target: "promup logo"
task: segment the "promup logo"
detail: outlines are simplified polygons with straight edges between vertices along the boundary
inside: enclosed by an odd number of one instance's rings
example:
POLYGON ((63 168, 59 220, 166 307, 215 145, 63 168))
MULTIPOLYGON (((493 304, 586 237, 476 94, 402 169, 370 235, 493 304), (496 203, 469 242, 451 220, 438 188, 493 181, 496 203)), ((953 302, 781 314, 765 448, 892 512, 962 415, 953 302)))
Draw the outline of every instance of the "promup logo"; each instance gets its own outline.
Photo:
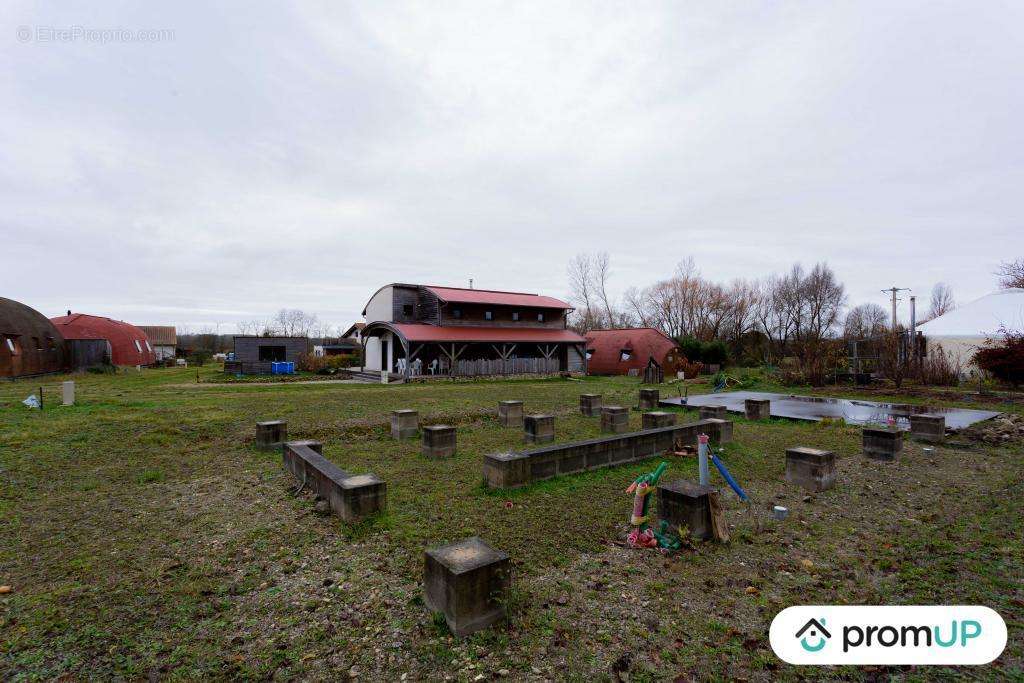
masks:
POLYGON ((776 655, 790 664, 926 664, 943 665, 986 664, 998 657, 1006 645, 1007 635, 1005 622, 995 611, 982 606, 801 606, 786 608, 772 621, 769 640, 776 655))
POLYGON ((800 639, 801 646, 808 652, 817 652, 823 649, 831 636, 824 626, 825 619, 810 619, 806 623, 796 634, 796 638, 800 639), (814 645, 808 644, 808 638, 813 640, 817 639, 814 645))

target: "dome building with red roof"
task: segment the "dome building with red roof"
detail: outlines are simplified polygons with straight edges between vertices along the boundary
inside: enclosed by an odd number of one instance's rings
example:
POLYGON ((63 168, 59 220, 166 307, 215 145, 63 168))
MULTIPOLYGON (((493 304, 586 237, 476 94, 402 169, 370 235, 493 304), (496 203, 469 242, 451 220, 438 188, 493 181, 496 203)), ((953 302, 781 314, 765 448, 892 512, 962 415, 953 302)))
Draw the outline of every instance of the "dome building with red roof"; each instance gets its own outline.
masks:
POLYGON ((592 330, 586 333, 588 365, 589 375, 609 375, 642 374, 651 357, 660 365, 666 376, 674 374, 686 360, 676 342, 659 330, 652 328, 623 328, 625 329, 592 330))
POLYGON ((103 340, 108 342, 110 361, 115 366, 140 366, 153 364, 156 359, 155 353, 145 333, 139 328, 126 322, 114 320, 109 318, 78 313, 74 314, 69 311, 68 315, 50 319, 53 324, 67 340, 103 340))
POLYGON ((65 369, 65 357, 64 340, 60 332, 43 314, 20 302, 0 297, 0 378, 15 378, 60 372, 65 369))

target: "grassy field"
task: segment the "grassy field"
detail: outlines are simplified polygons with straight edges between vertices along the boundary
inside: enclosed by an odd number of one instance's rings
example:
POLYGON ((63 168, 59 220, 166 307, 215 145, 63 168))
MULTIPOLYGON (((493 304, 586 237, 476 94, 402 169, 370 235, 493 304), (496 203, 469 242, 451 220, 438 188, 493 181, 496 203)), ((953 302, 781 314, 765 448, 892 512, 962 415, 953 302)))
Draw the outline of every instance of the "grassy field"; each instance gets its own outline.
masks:
MULTIPOLYGON (((1024 679, 1024 495, 1024 445, 1016 441, 999 448, 959 437, 929 453, 909 440, 899 463, 882 464, 861 458, 859 430, 845 425, 736 420, 734 441, 722 456, 754 501, 749 507, 726 495, 731 544, 702 544, 669 557, 622 547, 631 503, 623 488, 656 460, 542 482, 515 492, 489 492, 480 485, 482 454, 521 447, 521 431, 498 426, 496 401, 521 398, 530 412, 553 412, 559 442, 599 435, 598 421, 578 414, 579 393, 603 393, 606 404, 636 405, 637 379, 535 380, 399 385, 213 383, 215 370, 170 369, 123 374, 77 376, 79 402, 73 408, 54 405, 56 378, 46 378, 48 405, 42 412, 19 404, 38 382, 0 383, 0 585, 12 586, 0 599, 0 679, 248 678, 481 680, 495 678, 601 680, 862 678, 866 677, 1024 679), (986 604, 1001 613, 1009 626, 1009 645, 995 665, 970 669, 798 669, 779 662, 766 642, 769 622, 786 605, 813 604, 986 604), (422 606, 422 549, 473 534, 512 554, 515 572, 510 625, 457 641, 422 606), (256 420, 287 419, 291 437, 320 439, 327 457, 354 474, 372 470, 388 482, 389 512, 356 527, 320 514, 281 467, 280 456, 250 447, 256 420), (835 489, 809 497, 782 479, 784 448, 795 444, 836 450, 839 474, 835 489), (417 442, 389 439, 389 411, 415 407, 425 422, 457 425, 460 452, 444 462, 423 459, 417 442), (782 524, 771 519, 772 504, 788 505, 792 516, 782 524)), ((696 478, 695 460, 672 457, 668 478, 696 478)), ((992 408, 948 392, 942 404, 992 408)), ((1024 413, 1019 396, 995 409, 1024 413)), ((927 402, 921 393, 899 400, 927 402)))

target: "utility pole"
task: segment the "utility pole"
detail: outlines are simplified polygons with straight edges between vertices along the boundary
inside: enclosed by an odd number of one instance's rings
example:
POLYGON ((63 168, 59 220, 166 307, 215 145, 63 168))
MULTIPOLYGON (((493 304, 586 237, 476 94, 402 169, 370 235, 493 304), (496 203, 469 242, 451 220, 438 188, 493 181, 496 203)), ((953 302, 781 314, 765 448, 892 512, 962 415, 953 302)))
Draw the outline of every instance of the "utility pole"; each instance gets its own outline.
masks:
POLYGON ((892 329, 895 334, 898 326, 897 315, 897 293, 900 291, 911 291, 910 288, 899 288, 894 286, 892 288, 881 290, 884 293, 891 293, 892 305, 892 329))

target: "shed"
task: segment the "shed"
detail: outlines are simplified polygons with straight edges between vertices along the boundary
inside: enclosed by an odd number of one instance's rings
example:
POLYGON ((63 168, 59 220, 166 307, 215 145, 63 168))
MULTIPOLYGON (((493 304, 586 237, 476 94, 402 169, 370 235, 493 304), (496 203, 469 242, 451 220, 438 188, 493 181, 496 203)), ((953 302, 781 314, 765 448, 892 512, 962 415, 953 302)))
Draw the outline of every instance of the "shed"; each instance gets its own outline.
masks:
POLYGON ((78 313, 74 314, 69 311, 68 315, 50 319, 66 340, 105 340, 110 345, 110 361, 113 365, 124 366, 143 366, 153 364, 157 358, 144 332, 139 328, 129 323, 104 317, 78 313))
POLYGON ((13 378, 58 372, 65 369, 65 358, 64 339, 55 326, 43 315, 25 304, 9 299, 0 297, 0 373, 0 377, 13 378))
POLYGON ((965 374, 977 369, 970 363, 975 351, 989 339, 1000 337, 999 330, 1003 328, 1014 331, 1024 331, 1024 289, 1008 289, 992 293, 965 304, 950 312, 917 326, 917 330, 926 337, 929 353, 939 346, 964 368, 965 374))
POLYGON ((674 375, 685 358, 675 341, 656 328, 623 328, 606 330, 592 330, 586 333, 588 366, 589 375, 610 375, 641 374, 651 358, 659 364, 666 375, 674 375))
POLYGON ((158 361, 175 358, 177 345, 176 328, 173 326, 138 326, 145 333, 158 361))
POLYGON ((247 374, 262 374, 271 372, 273 362, 298 362, 301 356, 309 351, 309 337, 271 337, 244 335, 237 335, 233 337, 234 345, 233 359, 225 362, 225 371, 247 374))

